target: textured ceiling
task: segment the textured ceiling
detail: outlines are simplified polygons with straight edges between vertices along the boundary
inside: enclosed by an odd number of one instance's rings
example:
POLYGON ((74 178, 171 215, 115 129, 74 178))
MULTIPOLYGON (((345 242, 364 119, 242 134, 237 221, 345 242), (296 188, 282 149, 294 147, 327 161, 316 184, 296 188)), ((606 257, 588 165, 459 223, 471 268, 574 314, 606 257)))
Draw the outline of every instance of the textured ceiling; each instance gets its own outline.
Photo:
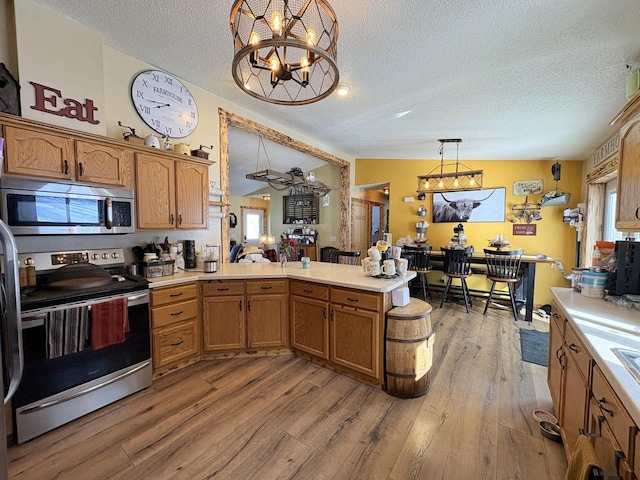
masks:
MULTIPOLYGON (((460 159, 540 159, 583 160, 615 131, 607 123, 625 103, 625 64, 640 67, 640 0, 500 0, 482 1, 460 0, 439 1, 433 0, 329 0, 339 21, 338 58, 341 80, 352 85, 351 95, 343 99, 334 94, 320 102, 300 107, 275 106, 255 99, 240 91, 231 77, 233 46, 228 24, 232 0, 140 0, 132 1, 36 0, 102 34, 105 43, 253 111, 314 138, 355 158, 437 158, 438 138, 461 137, 460 159)), ((256 143, 250 157, 255 159, 256 143)))

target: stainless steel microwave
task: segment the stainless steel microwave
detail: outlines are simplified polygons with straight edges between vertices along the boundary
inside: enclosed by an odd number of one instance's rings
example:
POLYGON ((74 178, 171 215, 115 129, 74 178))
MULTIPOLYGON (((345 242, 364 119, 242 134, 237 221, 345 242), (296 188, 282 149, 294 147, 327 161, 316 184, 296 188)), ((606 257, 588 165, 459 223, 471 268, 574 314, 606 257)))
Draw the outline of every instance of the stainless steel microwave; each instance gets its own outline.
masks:
POLYGON ((133 190, 121 188, 103 187, 81 184, 42 181, 20 177, 4 176, 0 181, 0 197, 2 204, 2 218, 9 227, 14 235, 101 234, 119 234, 135 232, 134 205, 134 195, 133 190))

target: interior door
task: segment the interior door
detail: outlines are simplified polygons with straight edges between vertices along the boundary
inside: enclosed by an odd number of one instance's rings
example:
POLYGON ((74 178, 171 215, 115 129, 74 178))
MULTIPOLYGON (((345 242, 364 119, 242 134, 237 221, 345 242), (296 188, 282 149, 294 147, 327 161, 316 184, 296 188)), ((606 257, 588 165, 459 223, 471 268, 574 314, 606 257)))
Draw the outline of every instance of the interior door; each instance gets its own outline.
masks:
POLYGON ((264 225, 265 221, 265 210, 263 209, 242 207, 242 232, 241 230, 244 245, 252 245, 260 247, 259 238, 265 231, 264 225))
POLYGON ((358 199, 352 198, 351 215, 351 245, 350 249, 353 251, 360 251, 363 257, 371 244, 370 236, 371 226, 370 210, 368 202, 358 199))

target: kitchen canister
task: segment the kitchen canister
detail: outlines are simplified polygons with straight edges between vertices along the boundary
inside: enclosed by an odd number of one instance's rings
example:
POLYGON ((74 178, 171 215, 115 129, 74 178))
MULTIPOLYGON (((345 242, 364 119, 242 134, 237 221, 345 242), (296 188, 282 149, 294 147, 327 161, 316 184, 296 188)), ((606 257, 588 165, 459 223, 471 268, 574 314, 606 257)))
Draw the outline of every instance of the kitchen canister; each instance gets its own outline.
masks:
POLYGON ((302 257, 301 259, 302 269, 310 269, 311 265, 310 257, 302 257))
POLYGON ((582 272, 581 287, 581 295, 594 298, 603 298, 605 294, 605 286, 608 274, 607 272, 599 272, 590 270, 582 272))

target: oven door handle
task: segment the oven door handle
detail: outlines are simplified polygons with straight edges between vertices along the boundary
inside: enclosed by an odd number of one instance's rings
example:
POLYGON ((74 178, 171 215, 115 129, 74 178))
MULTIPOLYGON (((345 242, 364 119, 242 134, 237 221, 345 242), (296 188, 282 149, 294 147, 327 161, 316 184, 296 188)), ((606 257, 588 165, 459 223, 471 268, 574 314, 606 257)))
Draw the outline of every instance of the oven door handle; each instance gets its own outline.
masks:
POLYGON ((146 361, 146 362, 111 379, 101 383, 58 399, 27 408, 19 412, 19 414, 26 414, 60 404, 107 386, 140 371, 150 365, 151 361, 146 361))

